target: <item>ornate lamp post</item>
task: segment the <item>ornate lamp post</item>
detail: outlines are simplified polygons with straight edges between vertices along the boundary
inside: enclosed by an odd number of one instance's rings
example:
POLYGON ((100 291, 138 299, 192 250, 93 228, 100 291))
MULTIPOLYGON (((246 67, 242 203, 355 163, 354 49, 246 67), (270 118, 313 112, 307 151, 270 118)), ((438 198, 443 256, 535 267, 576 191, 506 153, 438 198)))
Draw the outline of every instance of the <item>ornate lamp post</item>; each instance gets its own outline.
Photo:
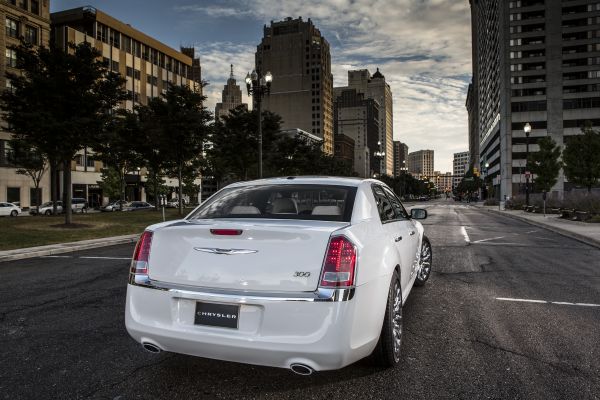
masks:
POLYGON ((259 178, 263 177, 262 168, 262 112, 261 105, 262 99, 265 95, 269 95, 273 76, 269 71, 262 77, 260 71, 253 70, 252 73, 248 73, 245 79, 248 95, 253 97, 254 103, 257 107, 258 111, 258 141, 259 163, 259 178))
POLYGON ((528 165, 529 145, 529 137, 531 130, 532 129, 530 124, 526 122, 523 129, 525 133, 526 137, 526 162, 525 166, 526 166, 525 170, 526 180, 526 205, 529 206, 529 177, 530 173, 528 169, 528 165))
POLYGON ((381 150, 381 141, 379 141, 377 142, 378 146, 378 150, 374 152, 374 157, 378 159, 379 169, 379 174, 381 178, 383 168, 382 167, 382 161, 385 156, 385 152, 381 150))

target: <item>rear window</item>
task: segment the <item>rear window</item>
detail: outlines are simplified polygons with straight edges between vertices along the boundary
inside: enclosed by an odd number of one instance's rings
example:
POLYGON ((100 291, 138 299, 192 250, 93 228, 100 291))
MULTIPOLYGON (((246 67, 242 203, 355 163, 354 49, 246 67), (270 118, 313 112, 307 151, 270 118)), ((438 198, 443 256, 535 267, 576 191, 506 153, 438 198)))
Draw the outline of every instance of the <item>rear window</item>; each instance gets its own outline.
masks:
POLYGON ((218 193, 203 204, 191 215, 190 219, 245 218, 291 219, 306 220, 316 220, 350 222, 357 187, 330 185, 290 185, 262 185, 227 188, 218 193))

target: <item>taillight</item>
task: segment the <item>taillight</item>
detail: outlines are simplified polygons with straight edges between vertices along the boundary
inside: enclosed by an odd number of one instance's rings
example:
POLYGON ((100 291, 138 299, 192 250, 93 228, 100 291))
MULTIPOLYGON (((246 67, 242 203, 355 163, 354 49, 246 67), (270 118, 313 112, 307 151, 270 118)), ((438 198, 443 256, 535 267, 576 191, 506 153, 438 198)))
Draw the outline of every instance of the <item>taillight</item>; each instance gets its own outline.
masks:
POLYGON ((152 231, 144 231, 140 237, 136 245, 133 256, 130 269, 130 277, 129 282, 133 284, 143 284, 149 279, 148 274, 148 262, 150 253, 150 249, 153 235, 152 231))
POLYGON ((242 234, 243 230, 233 229, 210 229, 211 234, 216 235, 234 236, 242 234))
POLYGON ((349 287, 354 285, 356 258, 357 254, 355 245, 350 240, 343 236, 335 236, 330 239, 325 257, 320 284, 321 287, 349 287))

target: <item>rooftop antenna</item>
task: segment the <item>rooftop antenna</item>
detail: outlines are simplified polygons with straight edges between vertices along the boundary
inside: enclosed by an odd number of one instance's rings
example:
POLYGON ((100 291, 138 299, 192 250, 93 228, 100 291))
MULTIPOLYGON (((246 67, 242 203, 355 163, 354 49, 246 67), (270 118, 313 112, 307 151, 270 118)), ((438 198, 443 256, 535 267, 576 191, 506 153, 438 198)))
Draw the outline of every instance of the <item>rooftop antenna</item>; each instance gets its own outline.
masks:
POLYGON ((232 79, 234 78, 233 69, 233 64, 230 64, 231 71, 230 74, 230 78, 232 79))

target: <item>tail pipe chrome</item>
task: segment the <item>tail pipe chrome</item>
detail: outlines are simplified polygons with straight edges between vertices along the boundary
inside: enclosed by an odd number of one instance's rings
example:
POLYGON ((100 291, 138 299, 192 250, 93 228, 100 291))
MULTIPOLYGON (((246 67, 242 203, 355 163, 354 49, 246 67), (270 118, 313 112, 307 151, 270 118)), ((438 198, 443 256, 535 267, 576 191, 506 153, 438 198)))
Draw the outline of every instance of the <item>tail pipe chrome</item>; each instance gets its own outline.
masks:
POLYGON ((141 344, 145 350, 151 353, 157 354, 161 352, 161 349, 153 343, 145 342, 141 344))
POLYGON ((307 376, 311 375, 314 371, 312 368, 306 365, 297 363, 295 363, 290 365, 290 369, 295 373, 299 375, 307 376))

